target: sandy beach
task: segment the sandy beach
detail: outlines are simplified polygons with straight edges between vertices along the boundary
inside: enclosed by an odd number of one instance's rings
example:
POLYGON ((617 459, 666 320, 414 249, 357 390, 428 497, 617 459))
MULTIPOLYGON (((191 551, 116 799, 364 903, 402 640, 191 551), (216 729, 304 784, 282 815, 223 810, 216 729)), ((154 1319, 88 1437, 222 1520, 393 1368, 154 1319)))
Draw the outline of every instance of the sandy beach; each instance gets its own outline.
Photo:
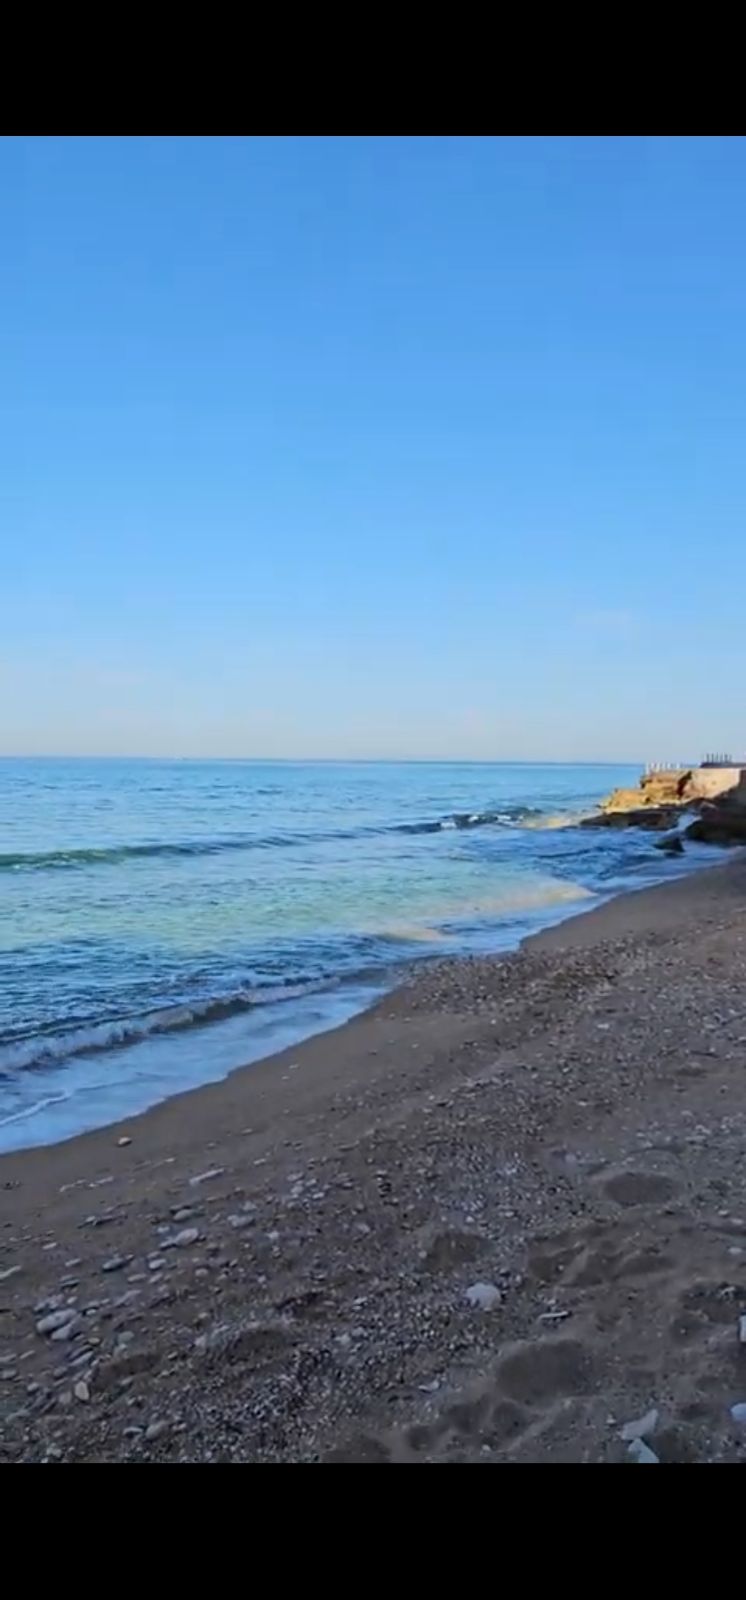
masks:
POLYGON ((0 1459, 7 1461, 623 1462, 651 1456, 662 1463, 746 1460, 746 1429, 730 1412, 746 1400, 746 1342, 738 1336, 746 1301, 746 861, 740 856, 684 879, 624 896, 538 935, 510 957, 426 963, 371 1011, 340 1028, 114 1127, 0 1159, 0 1459))

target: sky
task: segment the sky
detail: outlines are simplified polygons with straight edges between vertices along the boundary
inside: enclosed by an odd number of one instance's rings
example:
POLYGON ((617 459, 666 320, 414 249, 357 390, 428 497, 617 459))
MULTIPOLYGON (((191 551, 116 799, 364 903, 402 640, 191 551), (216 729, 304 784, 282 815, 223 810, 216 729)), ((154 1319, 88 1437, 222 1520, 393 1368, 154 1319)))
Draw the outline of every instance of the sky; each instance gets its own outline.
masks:
POLYGON ((483 138, 418 137, 3 139, 0 143, 0 433, 0 753, 547 759, 691 760, 710 750, 746 753, 746 148, 743 138, 483 138))

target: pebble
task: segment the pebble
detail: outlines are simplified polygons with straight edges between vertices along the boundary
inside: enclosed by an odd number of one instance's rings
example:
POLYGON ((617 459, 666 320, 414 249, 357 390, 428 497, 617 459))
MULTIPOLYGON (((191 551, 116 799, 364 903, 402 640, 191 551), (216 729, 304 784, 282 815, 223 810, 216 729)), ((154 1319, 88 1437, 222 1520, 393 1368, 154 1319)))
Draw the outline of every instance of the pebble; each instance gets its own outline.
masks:
POLYGON ((155 1440, 164 1434, 168 1429, 168 1423, 164 1420, 157 1420, 148 1425, 145 1432, 145 1440, 149 1442, 155 1440))
POLYGON ((132 1262, 134 1256, 130 1255, 118 1255, 110 1258, 102 1264, 101 1270, 105 1273, 115 1272, 121 1270, 132 1262))
POLYGON ((628 1453, 634 1461, 640 1464, 659 1464, 659 1458, 655 1453, 639 1436, 631 1441, 628 1446, 628 1453))
POLYGON ((0 1271, 0 1283, 6 1282, 21 1272, 20 1266, 15 1265, 0 1271))
POLYGON ((731 1417, 736 1424, 746 1425, 746 1402, 739 1402, 730 1407, 730 1413, 731 1417))
POLYGON ((33 1308, 36 1315, 49 1311, 50 1312, 58 1309, 64 1304, 64 1296, 60 1294, 57 1294, 47 1297, 36 1303, 33 1308))
POLYGON ((57 1328, 51 1333, 50 1338, 52 1342, 66 1342, 75 1337, 79 1331, 82 1323, 82 1318, 76 1313, 72 1320, 57 1328))
POLYGON ((199 1228, 188 1228, 181 1231, 163 1242, 163 1248, 180 1248, 187 1247, 196 1242, 199 1238, 199 1228))
POLYGON ((641 1417, 628 1422, 622 1427, 620 1436, 625 1442, 642 1440, 654 1432, 659 1420, 659 1413, 657 1409, 652 1408, 641 1417))
POLYGON ((52 1335, 79 1318, 78 1312, 74 1308, 69 1307, 53 1311, 48 1315, 43 1317, 36 1323, 36 1330, 41 1336, 52 1335))
POLYGON ((471 1307, 486 1311, 494 1309, 501 1301, 502 1297, 501 1292, 495 1285, 490 1283, 479 1282, 472 1285, 466 1290, 465 1299, 471 1307))
POLYGON ((739 1321, 739 1344, 746 1346, 746 1314, 740 1316, 739 1321))
POLYGON ((87 1383, 81 1380, 76 1383, 74 1387, 74 1394, 76 1399, 83 1403, 88 1402, 90 1398, 90 1391, 87 1383))
POLYGON ((117 1147, 122 1148, 129 1146, 132 1142, 132 1138, 125 1136, 121 1136, 117 1141, 117 1147))
POLYGON ((189 1179, 190 1186, 194 1187, 211 1180, 221 1177, 224 1173, 225 1169, 221 1167, 209 1169, 202 1173, 195 1175, 189 1179))

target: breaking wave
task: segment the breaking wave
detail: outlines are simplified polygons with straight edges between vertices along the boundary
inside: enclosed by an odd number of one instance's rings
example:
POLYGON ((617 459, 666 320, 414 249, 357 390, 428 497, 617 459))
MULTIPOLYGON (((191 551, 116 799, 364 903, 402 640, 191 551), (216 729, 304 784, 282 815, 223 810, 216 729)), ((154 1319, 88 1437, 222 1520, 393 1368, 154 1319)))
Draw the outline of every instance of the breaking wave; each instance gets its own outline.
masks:
POLYGON ((438 819, 396 823, 390 825, 266 835, 237 834, 178 841, 157 841, 90 848, 72 848, 49 851, 0 853, 0 871, 23 872, 111 867, 137 859, 210 856, 228 852, 298 847, 305 844, 395 834, 424 835, 450 830, 464 830, 489 827, 554 827, 573 824, 574 818, 567 820, 550 817, 542 823, 542 812, 531 807, 516 806, 505 809, 468 813, 454 813, 438 819))
POLYGON ((139 1016, 105 1021, 88 1027, 69 1028, 43 1040, 38 1036, 24 1040, 12 1041, 2 1047, 0 1055, 0 1080, 17 1072, 47 1067, 75 1058, 123 1049, 158 1035, 176 1033, 226 1020, 241 1013, 275 1002, 295 999, 336 986, 338 979, 331 979, 275 985, 264 989, 238 991, 230 996, 215 997, 188 1005, 169 1007, 139 1016))

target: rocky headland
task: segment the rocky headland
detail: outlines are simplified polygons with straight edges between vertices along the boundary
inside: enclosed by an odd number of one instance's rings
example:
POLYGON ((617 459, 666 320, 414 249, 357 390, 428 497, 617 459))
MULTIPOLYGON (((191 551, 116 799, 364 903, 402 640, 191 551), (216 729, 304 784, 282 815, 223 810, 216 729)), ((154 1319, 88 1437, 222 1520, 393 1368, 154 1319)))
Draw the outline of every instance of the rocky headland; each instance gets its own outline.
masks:
POLYGON ((598 813, 583 820, 580 826, 615 828, 638 827, 661 833, 659 848, 679 853, 685 849, 685 839, 721 846, 746 845, 746 766, 686 768, 645 772, 636 788, 618 788, 602 803, 598 813), (691 813, 691 821, 682 828, 682 820, 691 813))

